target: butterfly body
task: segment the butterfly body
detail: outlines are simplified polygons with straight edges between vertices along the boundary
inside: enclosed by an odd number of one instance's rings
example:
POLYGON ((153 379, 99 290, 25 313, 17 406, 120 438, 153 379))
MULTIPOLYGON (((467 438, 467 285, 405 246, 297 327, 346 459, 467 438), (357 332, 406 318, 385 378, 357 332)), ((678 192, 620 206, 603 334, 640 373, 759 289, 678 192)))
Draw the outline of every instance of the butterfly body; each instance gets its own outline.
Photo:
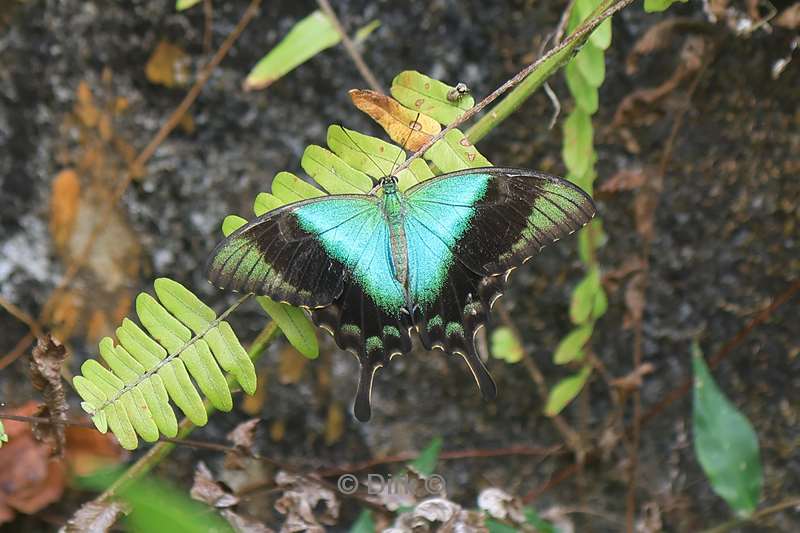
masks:
POLYGON ((315 323, 331 333, 339 346, 356 354, 362 368, 354 410, 361 421, 370 418, 370 395, 374 373, 396 355, 411 350, 410 334, 415 329, 426 349, 438 348, 463 357, 485 397, 494 398, 497 388, 475 349, 474 337, 486 322, 493 303, 501 294, 508 274, 547 244, 582 227, 595 213, 590 196, 563 179, 524 169, 489 167, 449 173, 425 181, 401 192, 394 177, 383 178, 370 194, 325 196, 288 205, 269 212, 242 227, 217 246, 209 262, 209 278, 220 287, 256 293, 308 309, 315 323))

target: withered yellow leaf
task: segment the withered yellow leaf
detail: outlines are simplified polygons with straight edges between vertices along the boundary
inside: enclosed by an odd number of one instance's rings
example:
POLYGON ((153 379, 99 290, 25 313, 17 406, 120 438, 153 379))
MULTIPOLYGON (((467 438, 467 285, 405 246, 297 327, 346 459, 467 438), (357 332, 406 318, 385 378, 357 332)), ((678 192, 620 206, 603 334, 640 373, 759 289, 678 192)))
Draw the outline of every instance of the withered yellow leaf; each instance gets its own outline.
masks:
POLYGON ((50 202, 50 229, 53 240, 57 248, 64 249, 73 230, 80 202, 80 183, 77 173, 71 169, 63 169, 53 181, 50 202))
POLYGON ((154 84, 160 84, 168 87, 181 86, 188 83, 188 56, 182 49, 166 41, 161 40, 146 64, 145 72, 147 79, 154 84))
POLYGON ((406 149, 413 151, 420 149, 426 142, 441 131, 441 126, 437 121, 425 115, 407 108, 392 98, 370 90, 353 90, 348 91, 355 106, 367 114, 380 124, 394 142, 401 146, 405 145, 406 149))

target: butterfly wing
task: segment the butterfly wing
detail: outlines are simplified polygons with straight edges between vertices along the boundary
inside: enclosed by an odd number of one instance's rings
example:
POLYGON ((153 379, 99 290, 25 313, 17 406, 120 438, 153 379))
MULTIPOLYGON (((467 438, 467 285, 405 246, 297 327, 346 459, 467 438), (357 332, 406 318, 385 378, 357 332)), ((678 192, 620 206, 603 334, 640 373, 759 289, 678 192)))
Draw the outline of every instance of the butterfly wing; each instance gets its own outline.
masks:
POLYGON ((409 288, 414 304, 414 323, 426 348, 436 347, 463 356, 485 396, 494 397, 497 388, 475 349, 474 338, 477 331, 486 323, 492 304, 501 295, 507 275, 546 245, 572 233, 587 223, 595 213, 594 203, 587 194, 566 180, 530 170, 492 167, 461 171, 443 175, 418 184, 407 191, 405 229, 409 250, 409 288))
POLYGON ((390 255, 389 229, 384 220, 377 197, 362 195, 332 195, 294 203, 267 213, 241 228, 222 241, 212 253, 208 268, 209 280, 222 288, 252 292, 309 309, 316 324, 332 333, 338 346, 354 353, 362 366, 355 406, 356 416, 363 421, 370 417, 369 399, 374 371, 386 363, 391 354, 408 352, 411 346, 409 335, 410 319, 402 311, 406 304, 404 291, 394 278, 390 255))

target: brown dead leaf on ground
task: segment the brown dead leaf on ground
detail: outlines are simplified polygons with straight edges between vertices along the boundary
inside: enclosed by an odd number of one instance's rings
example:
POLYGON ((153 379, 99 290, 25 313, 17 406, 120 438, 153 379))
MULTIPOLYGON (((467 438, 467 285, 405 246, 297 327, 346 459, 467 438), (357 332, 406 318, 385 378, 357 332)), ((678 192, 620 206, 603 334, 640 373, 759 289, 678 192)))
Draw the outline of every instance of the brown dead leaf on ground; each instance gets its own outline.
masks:
POLYGON ((190 491, 190 496, 194 499, 216 508, 225 508, 233 506, 239 502, 239 498, 227 491, 218 483, 217 483, 208 467, 201 460, 196 468, 192 487, 190 491))
POLYGON ((630 256, 625 259, 621 265, 616 268, 609 270, 603 272, 602 281, 608 292, 615 292, 624 279, 633 274, 642 270, 645 266, 643 259, 638 256, 630 256))
POLYGON ((644 287, 646 278, 643 272, 637 272, 629 281, 625 290, 624 298, 626 309, 623 321, 623 329, 630 329, 641 322, 646 301, 645 298, 644 287))
POLYGON ((169 88, 176 87, 181 87, 187 85, 189 81, 189 56, 180 48, 172 44, 165 40, 160 41, 150 57, 146 65, 145 70, 146 77, 151 83, 163 85, 169 88))
POLYGON ((426 115, 406 108, 392 98, 370 90, 354 90, 348 92, 355 106, 373 118, 387 133, 393 141, 411 151, 417 151, 435 135, 442 131, 439 123, 426 115))
POLYGON ((32 352, 29 372, 33 386, 43 394, 45 405, 38 409, 35 416, 47 417, 57 423, 49 424, 32 424, 32 431, 37 440, 47 442, 51 445, 53 456, 63 457, 66 443, 65 429, 68 407, 61 377, 61 368, 67 356, 66 348, 56 339, 49 335, 39 338, 32 352))
POLYGON ((237 452, 227 452, 224 461, 225 468, 230 469, 241 470, 245 468, 245 463, 243 455, 252 456, 255 454, 254 445, 256 428, 261 419, 255 418, 239 424, 225 437, 234 444, 237 452))
POLYGON ((647 30, 636 42, 626 58, 626 74, 632 75, 638 72, 639 62, 642 57, 671 46, 674 36, 682 37, 691 32, 707 33, 710 29, 707 24, 685 17, 672 17, 656 23, 647 30))
POLYGON ((77 533, 88 532, 97 533, 109 531, 115 524, 122 515, 128 512, 124 504, 118 501, 97 502, 92 500, 83 505, 68 521, 58 533, 77 533))
POLYGON ((328 489, 315 484, 311 480, 281 471, 276 476, 275 480, 277 484, 283 491, 282 496, 276 501, 274 506, 277 511, 286 516, 281 532, 295 532, 304 531, 324 533, 323 525, 335 525, 339 514, 339 502, 334 492, 328 489))
POLYGON ((53 182, 50 203, 50 230, 55 246, 62 251, 66 246, 73 229, 78 212, 78 206, 81 188, 77 173, 72 169, 64 169, 58 173, 53 182))
POLYGON ((799 29, 800 25, 800 2, 796 2, 782 11, 774 20, 774 25, 791 30, 799 29))
POLYGON ((644 376, 652 373, 655 369, 654 365, 650 363, 644 363, 625 376, 612 380, 611 384, 615 387, 625 390, 627 393, 641 388, 644 376))

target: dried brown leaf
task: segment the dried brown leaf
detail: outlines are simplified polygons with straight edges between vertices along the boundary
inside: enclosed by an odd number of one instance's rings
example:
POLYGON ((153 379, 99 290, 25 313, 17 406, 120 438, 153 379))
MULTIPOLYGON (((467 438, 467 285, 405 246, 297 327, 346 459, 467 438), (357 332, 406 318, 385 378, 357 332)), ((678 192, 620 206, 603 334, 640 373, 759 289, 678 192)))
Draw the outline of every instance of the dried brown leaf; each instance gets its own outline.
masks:
POLYGON ((61 378, 61 368, 66 358, 67 354, 65 347, 49 334, 39 338, 33 350, 29 371, 33 386, 42 393, 45 401, 44 409, 37 410, 37 416, 49 417, 55 424, 32 424, 32 432, 37 439, 47 441, 52 445, 53 455, 63 457, 66 444, 65 428, 68 408, 61 378))
POLYGON ((188 62, 188 55, 180 48, 162 39, 159 43, 146 64, 145 71, 146 77, 150 82, 168 87, 183 86, 187 84, 189 79, 188 62))
POLYGON ((630 329, 641 322, 646 301, 644 291, 645 277, 643 273, 639 272, 632 277, 628 283, 626 288, 624 297, 626 308, 623 324, 623 329, 630 329))
POLYGON ((229 509, 222 509, 221 514, 228 522, 236 533, 274 533, 274 531, 263 524, 252 519, 240 515, 229 509))
POLYGON ((683 17, 673 17, 658 22, 649 28, 636 42, 626 59, 626 73, 633 76, 638 70, 639 60, 644 56, 666 48, 671 45, 674 37, 683 38, 688 31, 706 31, 705 26, 700 24, 694 19, 683 17))
POLYGON ((307 479, 281 471, 277 474, 275 482, 284 490, 283 494, 275 503, 275 510, 287 516, 281 532, 307 531, 324 531, 323 525, 334 525, 339 515, 339 501, 331 490, 320 486, 307 479))
POLYGON ((525 521, 525 516, 522 509, 522 502, 499 488, 490 488, 482 490, 478 497, 478 507, 486 512, 492 517, 503 520, 509 520, 515 523, 521 523, 525 521))
POLYGON ((121 515, 128 512, 123 503, 117 501, 105 502, 89 501, 78 509, 78 510, 59 531, 61 533, 76 533, 87 532, 97 533, 109 531, 115 524, 121 515))
POLYGON ((220 484, 216 482, 212 474, 203 461, 199 462, 195 471, 193 484, 189 494, 194 499, 216 508, 226 508, 238 504, 239 498, 225 490, 220 484))
POLYGON ((411 511, 400 514, 391 528, 384 530, 385 533, 429 532, 448 533, 464 532, 485 533, 489 531, 484 522, 484 514, 480 512, 464 510, 457 504, 444 498, 433 498, 421 502, 411 511))
POLYGON ((782 11, 774 20, 774 24, 777 26, 792 30, 800 28, 800 2, 796 2, 782 11))
POLYGON ((74 227, 78 212, 81 188, 77 173, 72 169, 64 169, 58 173, 52 183, 50 203, 50 231, 56 248, 62 249, 67 245, 74 227))
POLYGON ((253 454, 253 449, 256 427, 262 419, 255 418, 239 424, 225 437, 237 447, 249 454, 253 454))
MULTIPOLYGON (((10 440, 0 450, 0 472, 2 472, 2 483, 0 483, 0 524, 12 520, 16 512, 33 514, 61 498, 66 481, 66 467, 63 462, 51 460, 49 447, 38 442, 34 438, 29 424, 8 419, 4 424, 10 440)), ((10 412, 16 415, 33 416, 39 405, 32 401, 10 412)))
POLYGON ((371 90, 350 90, 349 94, 355 106, 373 118, 387 133, 394 142, 412 151, 417 151, 435 135, 441 131, 441 125, 435 120, 428 116, 404 107, 394 99, 371 90))

